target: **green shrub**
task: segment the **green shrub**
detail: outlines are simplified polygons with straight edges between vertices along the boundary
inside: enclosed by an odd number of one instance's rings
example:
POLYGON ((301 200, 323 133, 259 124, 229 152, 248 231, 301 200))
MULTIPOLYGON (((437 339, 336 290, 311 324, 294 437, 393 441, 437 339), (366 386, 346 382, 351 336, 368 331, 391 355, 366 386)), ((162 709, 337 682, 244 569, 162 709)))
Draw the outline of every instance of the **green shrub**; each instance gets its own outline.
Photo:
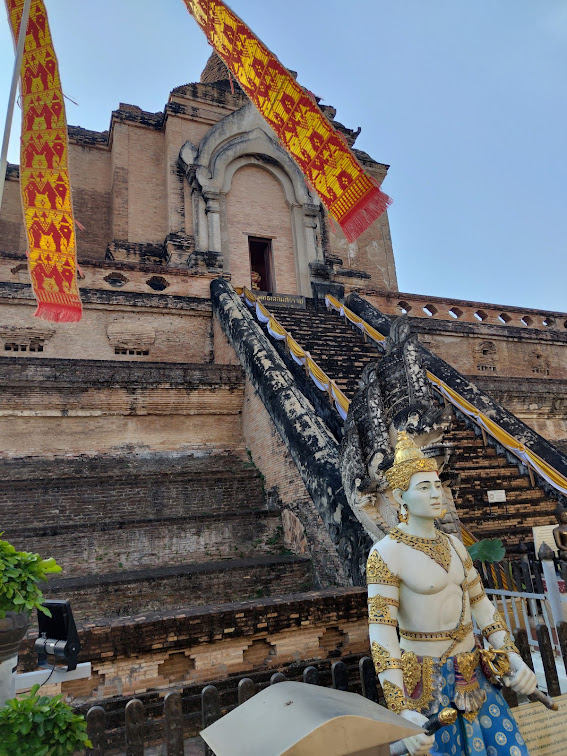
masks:
POLYGON ((35 607, 50 616, 50 612, 42 606, 43 595, 38 585, 39 581, 47 581, 46 573, 56 573, 61 571, 61 567, 57 564, 53 558, 43 559, 37 554, 17 551, 9 542, 0 540, 0 619, 5 617, 7 611, 24 612, 30 613, 35 607))
POLYGON ((51 697, 37 695, 40 685, 35 685, 28 695, 18 698, 9 699, 4 707, 0 709, 0 756, 65 756, 92 746, 87 737, 86 721, 83 716, 75 714, 69 706, 62 701, 62 695, 51 697))

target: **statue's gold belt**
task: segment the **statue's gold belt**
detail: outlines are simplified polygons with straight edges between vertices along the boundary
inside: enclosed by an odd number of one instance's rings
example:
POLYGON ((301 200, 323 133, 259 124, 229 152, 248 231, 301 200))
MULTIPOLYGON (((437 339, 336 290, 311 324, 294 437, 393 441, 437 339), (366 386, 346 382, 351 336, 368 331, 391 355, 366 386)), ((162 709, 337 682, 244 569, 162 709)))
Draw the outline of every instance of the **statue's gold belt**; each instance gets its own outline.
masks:
POLYGON ((471 622, 452 629, 428 632, 426 631, 412 631, 401 628, 398 629, 401 637, 411 640, 422 641, 455 641, 459 642, 465 640, 473 630, 473 624, 471 622))

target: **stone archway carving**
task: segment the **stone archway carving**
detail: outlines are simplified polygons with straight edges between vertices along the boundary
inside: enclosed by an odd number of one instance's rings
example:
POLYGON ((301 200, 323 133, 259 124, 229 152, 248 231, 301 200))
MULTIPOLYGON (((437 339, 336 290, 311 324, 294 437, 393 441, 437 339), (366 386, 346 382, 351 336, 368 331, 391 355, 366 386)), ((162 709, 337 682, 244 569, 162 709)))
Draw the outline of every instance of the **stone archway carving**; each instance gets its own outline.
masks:
POLYGON ((206 262, 208 269, 228 270, 228 235, 223 233, 225 206, 225 199, 236 171, 246 165, 255 165, 269 172, 281 185, 290 213, 298 293, 311 297, 310 272, 309 263, 324 259, 318 241, 318 233, 320 199, 308 190, 301 172, 289 155, 278 143, 268 127, 251 103, 221 120, 211 128, 198 147, 187 141, 180 150, 179 160, 185 171, 192 190, 196 258, 206 262))

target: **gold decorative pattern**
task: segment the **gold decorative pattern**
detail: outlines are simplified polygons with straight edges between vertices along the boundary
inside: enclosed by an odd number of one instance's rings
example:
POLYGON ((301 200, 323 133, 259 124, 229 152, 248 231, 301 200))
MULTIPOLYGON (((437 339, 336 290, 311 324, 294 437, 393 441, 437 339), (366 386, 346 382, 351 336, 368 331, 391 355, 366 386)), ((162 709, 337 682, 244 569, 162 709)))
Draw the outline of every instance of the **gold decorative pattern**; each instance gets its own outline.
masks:
POLYGON ((464 567, 467 572, 472 569, 474 565, 471 557, 469 553, 467 551, 467 554, 463 562, 464 567))
POLYGON ((451 561, 451 549, 450 540, 447 535, 439 531, 435 538, 425 538, 411 535, 396 527, 389 532, 389 537, 396 541, 404 544, 427 555, 443 568, 448 573, 451 561))
POLYGON ((490 681, 494 683, 498 682, 498 678, 509 674, 511 666, 507 652, 500 649, 496 649, 491 646, 487 649, 483 648, 479 649, 479 653, 484 663, 495 678, 490 681))
MULTIPOLYGON (((397 626, 397 620, 391 618, 389 608, 390 600, 381 595, 376 595, 368 599, 368 603, 369 623, 374 623, 379 624, 397 626)), ((395 603, 399 605, 399 601, 395 603)))
POLYGON ((386 470, 384 474, 392 490, 400 489, 407 492, 412 477, 415 473, 422 472, 437 472, 438 468, 437 461, 433 458, 427 458, 405 431, 401 431, 398 436, 395 452, 394 463, 390 469, 386 470))
POLYGON ((469 590, 481 582, 481 576, 477 573, 475 578, 469 582, 467 584, 467 589, 469 590))
POLYGON ((391 572, 379 553, 373 549, 367 562, 367 584, 373 584, 391 585, 399 588, 401 580, 398 576, 391 572))
POLYGON ((401 637, 412 640, 425 641, 442 641, 453 640, 459 642, 464 641, 473 629, 472 622, 464 625, 460 623, 456 628, 452 629, 428 632, 426 631, 410 631, 399 627, 399 632, 401 637))
POLYGON ((481 600, 486 597, 486 595, 484 589, 482 588, 480 593, 476 595, 473 597, 469 597, 470 602, 471 606, 477 603, 481 600))
POLYGON ((405 708, 418 711, 426 711, 435 697, 434 676, 435 663, 433 657, 422 657, 421 667, 422 665, 422 691, 418 698, 405 697, 405 708))
POLYGON ((502 631, 508 634, 508 630, 499 612, 495 610, 492 620, 492 623, 486 626, 482 630, 482 635, 488 639, 490 635, 496 632, 502 631))
POLYGON ((374 640, 371 646, 371 653, 377 675, 388 669, 403 669, 401 659, 393 658, 387 648, 383 647, 374 640))
POLYGON ((398 714, 405 708, 411 708, 407 706, 407 700, 401 688, 397 685, 388 680, 384 680, 382 683, 382 688, 386 702, 388 708, 398 714))
POLYGON ((410 651, 403 651, 401 661, 403 673, 404 686, 409 695, 412 694, 422 677, 422 666, 414 652, 410 651))
POLYGON ((519 654, 519 651, 514 641, 509 632, 506 633, 503 645, 497 650, 509 653, 515 653, 519 654))
POLYGON ((473 651, 460 653, 455 657, 457 668, 460 673, 467 683, 470 683, 472 679, 479 662, 479 653, 477 649, 473 651))

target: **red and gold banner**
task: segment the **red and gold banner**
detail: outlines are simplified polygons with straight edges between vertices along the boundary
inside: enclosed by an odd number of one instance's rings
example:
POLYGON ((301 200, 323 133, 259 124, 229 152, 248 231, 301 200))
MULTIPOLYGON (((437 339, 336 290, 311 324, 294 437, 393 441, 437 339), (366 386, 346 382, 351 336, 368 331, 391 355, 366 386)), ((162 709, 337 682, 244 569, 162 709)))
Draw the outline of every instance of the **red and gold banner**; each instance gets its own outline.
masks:
MULTIPOLYGON (((32 284, 38 306, 34 316, 57 322, 80 321, 82 310, 76 279, 76 239, 68 167, 68 142, 65 109, 58 68, 43 0, 32 0, 21 69, 22 115, 20 182, 25 223, 28 237, 29 263, 32 284)), ((13 35, 17 43, 24 0, 6 0, 13 35)))
POLYGON ((256 38, 247 25, 220 0, 184 0, 188 9, 204 32, 212 46, 302 170, 308 183, 315 189, 329 213, 340 225, 349 242, 354 241, 386 208, 390 200, 379 188, 374 179, 365 173, 341 134, 335 130, 320 110, 311 94, 301 87, 270 51, 256 38))

